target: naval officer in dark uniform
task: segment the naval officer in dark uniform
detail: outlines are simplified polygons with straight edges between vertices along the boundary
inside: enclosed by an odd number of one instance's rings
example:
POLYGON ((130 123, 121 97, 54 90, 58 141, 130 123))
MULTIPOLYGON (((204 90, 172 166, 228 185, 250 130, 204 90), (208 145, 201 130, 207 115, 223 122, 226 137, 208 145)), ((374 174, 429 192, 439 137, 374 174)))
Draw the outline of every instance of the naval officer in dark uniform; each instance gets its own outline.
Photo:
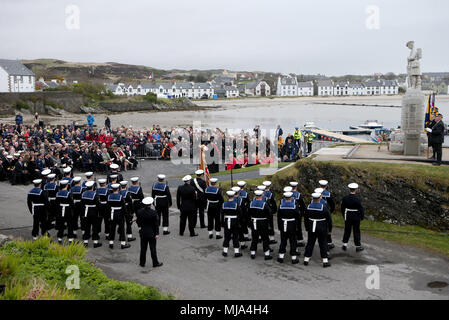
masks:
POLYGON ((181 214, 180 219, 180 226, 179 235, 183 236, 185 230, 187 219, 188 221, 188 226, 190 233, 190 237, 199 236, 196 234, 194 229, 196 224, 196 193, 195 188, 191 184, 192 178, 189 174, 182 179, 184 181, 184 185, 179 186, 177 190, 177 198, 176 196, 177 203, 177 207, 180 211, 181 214))
POLYGON ((430 128, 426 128, 426 131, 430 133, 430 142, 432 143, 432 147, 436 155, 436 160, 433 164, 433 165, 438 166, 440 166, 442 162, 442 145, 444 142, 444 134, 445 126, 442 120, 443 119, 443 115, 438 113, 435 117, 435 124, 430 128))
POLYGON ((152 207, 154 200, 152 197, 147 197, 142 200, 143 207, 137 211, 137 218, 136 222, 140 229, 141 246, 140 255, 140 261, 139 265, 144 268, 146 261, 146 254, 148 246, 150 247, 151 256, 153 265, 153 267, 159 267, 163 265, 163 263, 158 261, 157 255, 156 244, 159 234, 159 221, 158 214, 152 207))
POLYGON ((347 246, 352 229, 354 233, 354 241, 356 248, 356 253, 365 250, 361 245, 360 223, 364 218, 364 209, 361 203, 360 198, 356 195, 358 188, 358 184, 354 183, 348 185, 350 190, 350 194, 342 198, 341 211, 343 215, 345 222, 344 234, 343 239, 343 245, 342 249, 345 251, 347 250, 347 246))

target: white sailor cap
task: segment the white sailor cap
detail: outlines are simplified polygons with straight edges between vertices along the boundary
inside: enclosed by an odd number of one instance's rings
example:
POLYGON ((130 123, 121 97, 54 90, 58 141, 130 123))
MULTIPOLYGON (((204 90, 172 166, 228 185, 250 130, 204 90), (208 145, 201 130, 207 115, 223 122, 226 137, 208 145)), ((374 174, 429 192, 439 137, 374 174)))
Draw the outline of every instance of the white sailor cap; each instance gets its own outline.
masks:
POLYGON ((120 182, 121 187, 122 186, 126 186, 128 183, 128 181, 124 180, 120 182))
POLYGON ((240 191, 240 187, 236 186, 235 186, 230 189, 237 193, 238 192, 240 191))
POLYGON ((10 155, 9 155, 5 157, 8 159, 12 159, 14 157, 10 155))
POLYGON ((63 169, 63 172, 66 173, 70 173, 72 169, 70 168, 72 167, 67 167, 63 169))
POLYGON ((42 179, 35 179, 34 181, 33 179, 33 184, 36 185, 38 185, 42 183, 42 179))
POLYGON ((114 170, 118 169, 120 167, 116 164, 114 163, 110 165, 110 168, 114 170))
POLYGON ((204 174, 204 171, 202 170, 196 170, 195 173, 196 175, 200 175, 204 174))
POLYGON ((298 186, 298 182, 293 181, 289 183, 291 185, 289 186, 296 187, 298 186))
POLYGON ((114 180, 118 178, 118 175, 110 175, 110 179, 114 180))
POLYGON ((99 184, 102 185, 106 184, 107 180, 108 179, 98 179, 99 184))
POLYGON ((68 184, 69 180, 63 180, 59 181, 59 184, 63 186, 68 184))
POLYGON ((314 191, 314 193, 318 193, 320 194, 325 190, 321 188, 316 188, 314 191))
POLYGON ((14 154, 15 157, 19 157, 20 155, 20 153, 14 153, 14 154))
POLYGON ((258 186, 257 185, 257 189, 261 191, 264 191, 266 188, 266 186, 262 185, 258 186))
POLYGON ((268 187, 272 184, 271 181, 264 181, 263 184, 264 186, 268 187))
POLYGON ((86 172, 85 175, 86 177, 90 177, 93 176, 93 172, 86 172))
POLYGON ((219 180, 216 178, 211 178, 210 181, 211 183, 215 183, 219 180))
POLYGON ((292 191, 292 187, 290 186, 286 186, 288 187, 284 187, 283 191, 286 192, 291 192, 292 191))
POLYGON ((293 195, 293 193, 291 192, 284 192, 283 194, 285 198, 291 198, 293 195))
POLYGON ((80 182, 81 181, 81 177, 77 176, 73 178, 73 181, 76 182, 80 182))
POLYGON ((231 190, 227 191, 226 194, 230 197, 234 196, 235 195, 235 191, 231 190))
POLYGON ((255 190, 254 192, 256 196, 261 196, 263 193, 263 191, 261 190, 255 190))
POLYGON ((359 187, 357 183, 352 183, 347 186, 351 189, 358 189, 358 187, 359 187))
POLYGON ((135 182, 139 181, 139 177, 134 177, 130 178, 130 180, 131 182, 135 182))
POLYGON ((312 196, 312 198, 317 199, 319 199, 321 197, 321 193, 313 193, 312 196))
POLYGON ((327 186, 328 185, 328 181, 326 180, 320 180, 319 183, 321 186, 327 186))
POLYGON ((54 179, 56 176, 56 174, 52 173, 47 176, 49 179, 54 179))
POLYGON ((120 184, 116 183, 115 183, 111 185, 111 188, 114 189, 118 189, 120 186, 120 184))
POLYGON ((185 183, 186 182, 192 179, 193 178, 189 175, 184 176, 182 179, 185 183))
POLYGON ((238 186, 242 187, 246 185, 246 182, 244 181, 238 181, 237 184, 238 186))
POLYGON ((44 170, 40 173, 44 176, 46 176, 51 173, 51 170, 50 169, 46 169, 44 170))
POLYGON ((146 205, 150 205, 153 204, 154 200, 152 197, 147 197, 143 199, 142 202, 142 203, 146 205))
POLYGON ((159 174, 158 176, 157 174, 157 178, 160 180, 163 180, 167 177, 163 174, 159 174))
POLYGON ((94 187, 92 186, 96 183, 93 181, 88 181, 89 182, 86 182, 85 186, 88 188, 94 187))

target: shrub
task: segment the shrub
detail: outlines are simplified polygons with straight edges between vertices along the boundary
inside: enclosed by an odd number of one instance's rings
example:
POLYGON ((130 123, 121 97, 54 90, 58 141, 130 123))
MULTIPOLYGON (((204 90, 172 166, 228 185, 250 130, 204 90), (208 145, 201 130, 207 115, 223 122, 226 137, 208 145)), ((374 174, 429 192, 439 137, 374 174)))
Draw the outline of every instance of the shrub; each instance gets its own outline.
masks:
POLYGON ((17 109, 26 109, 28 110, 30 108, 28 104, 20 100, 14 103, 14 108, 17 109))
POLYGON ((151 92, 148 92, 144 97, 144 101, 148 102, 149 103, 157 103, 157 95, 151 92))

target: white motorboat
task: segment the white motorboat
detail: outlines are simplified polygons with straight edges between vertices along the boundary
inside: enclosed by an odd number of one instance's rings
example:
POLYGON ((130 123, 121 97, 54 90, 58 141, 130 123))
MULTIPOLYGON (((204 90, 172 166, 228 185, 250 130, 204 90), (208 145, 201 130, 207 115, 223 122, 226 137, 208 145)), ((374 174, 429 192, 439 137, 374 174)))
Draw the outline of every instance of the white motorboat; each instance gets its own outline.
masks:
POLYGON ((378 121, 376 120, 366 120, 365 123, 358 126, 359 128, 370 129, 379 129, 383 128, 383 124, 378 123, 378 121))

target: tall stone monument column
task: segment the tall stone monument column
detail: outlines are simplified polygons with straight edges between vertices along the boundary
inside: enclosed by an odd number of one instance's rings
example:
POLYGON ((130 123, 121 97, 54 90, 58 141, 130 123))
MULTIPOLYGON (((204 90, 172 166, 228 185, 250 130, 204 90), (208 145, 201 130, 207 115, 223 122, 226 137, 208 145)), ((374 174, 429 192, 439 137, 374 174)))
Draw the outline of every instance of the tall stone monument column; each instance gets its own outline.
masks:
POLYGON ((402 104, 401 127, 404 133, 404 155, 415 156, 419 156, 421 152, 421 135, 423 134, 425 117, 425 98, 421 90, 421 78, 420 63, 419 61, 422 57, 422 50, 420 49, 415 50, 414 41, 407 42, 407 47, 412 50, 408 60, 408 71, 407 90, 405 96, 403 97, 402 104))

